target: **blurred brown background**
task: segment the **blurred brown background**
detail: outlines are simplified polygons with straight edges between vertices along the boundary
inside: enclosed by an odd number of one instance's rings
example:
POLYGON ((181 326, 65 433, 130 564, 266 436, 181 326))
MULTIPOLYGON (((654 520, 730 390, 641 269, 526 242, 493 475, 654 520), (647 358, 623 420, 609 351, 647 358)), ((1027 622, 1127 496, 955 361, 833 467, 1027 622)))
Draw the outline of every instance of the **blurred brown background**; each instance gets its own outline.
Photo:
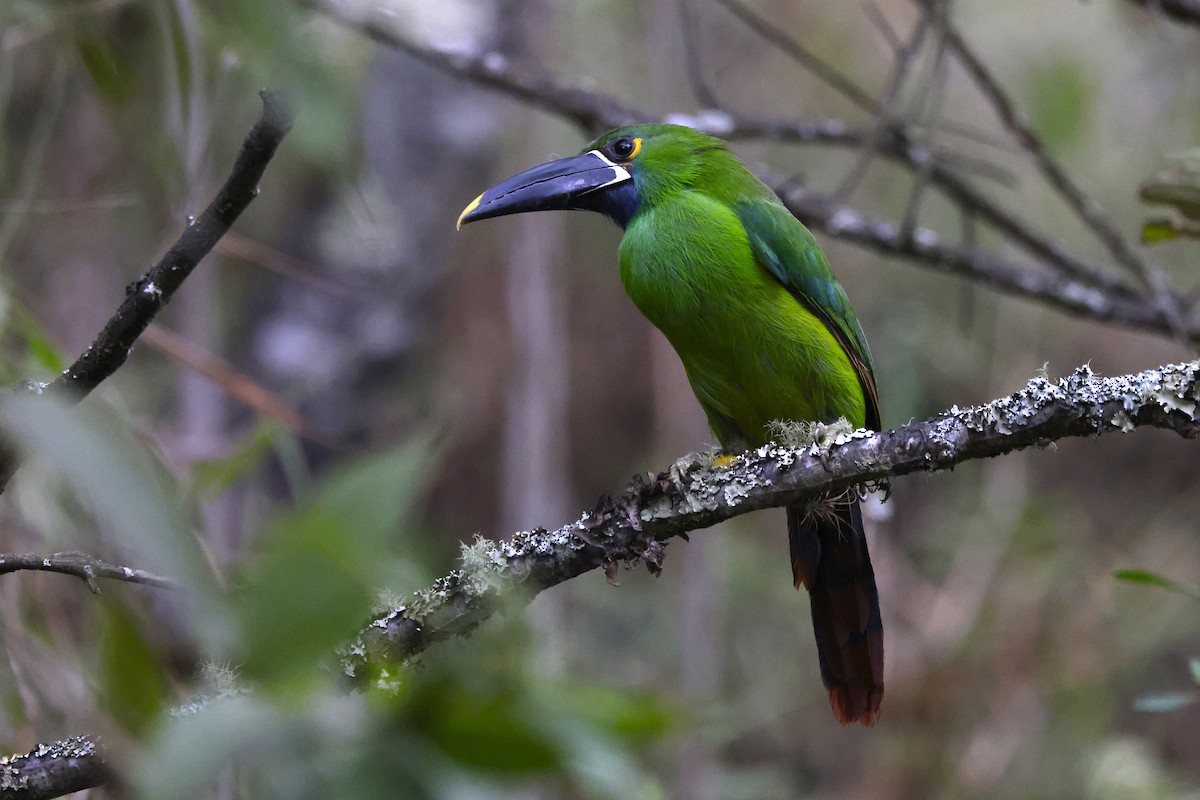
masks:
MULTIPOLYGON (((476 193, 513 172, 582 147, 592 133, 376 43, 333 17, 276 0, 14 2, 0 10, 0 311, 4 382, 46 378, 86 346, 133 281, 214 193, 256 111, 258 85, 286 92, 299 117, 250 209, 159 320, 170 333, 226 362, 206 377, 173 345, 154 336, 93 399, 134 430, 187 490, 218 575, 252 558, 265 519, 297 498, 310 477, 400 441, 423 440, 419 511, 397 528, 387 557, 400 594, 451 568, 459 540, 569 522, 603 493, 713 442, 672 351, 624 297, 615 266, 620 231, 596 215, 529 215, 453 231, 456 214, 476 193), (303 431, 288 431, 276 406, 236 400, 239 382, 255 383, 302 417, 303 431), (271 441, 221 481, 204 480, 261 434, 271 441)), ((869 797, 1195 797, 1200 790, 1200 705, 1151 714, 1134 706, 1147 693, 1196 691, 1188 660, 1200 657, 1196 598, 1114 580, 1113 570, 1134 567, 1200 585, 1197 447, 1163 432, 1139 431, 967 464, 950 473, 900 479, 869 522, 887 635, 887 698, 876 730, 837 728, 819 680, 805 596, 790 589, 781 511, 756 514, 671 544, 663 577, 623 572, 618 590, 593 573, 543 593, 528 610, 533 672, 651 695, 673 711, 667 731, 633 752, 644 779, 625 796, 708 798, 869 797)), ((1200 135, 1200 30, 1121 2, 1030 4, 961 0, 945 8, 1064 166, 1132 241, 1147 214, 1136 187, 1200 135)), ((872 119, 713 2, 690 0, 686 29, 677 0, 392 2, 409 38, 434 47, 503 52, 509 65, 599 91, 659 115, 700 111, 688 65, 689 36, 705 80, 727 112, 749 119, 837 119, 869 128, 872 119)), ((874 354, 886 426, 1013 392, 1045 365, 1054 378, 1087 361, 1100 374, 1127 373, 1194 356, 1172 338, 1092 322, 819 235, 861 318, 874 354)), ((0 743, 14 752, 92 721, 87 589, 59 575, 0 577, 0 743)), ((965 175, 1062 247, 1119 275, 1105 250, 1053 193, 952 58, 940 67, 936 28, 916 54, 889 110, 963 157, 965 175), (1000 168, 999 179, 978 171, 966 157, 1000 168)), ((920 9, 900 0, 864 4, 759 0, 752 8, 879 98, 897 63, 879 16, 901 37, 912 35, 920 9)), ((4 499, 0 550, 104 549, 104 531, 78 542, 85 514, 63 492, 47 492, 35 460, 4 499)), ((858 149, 756 141, 735 145, 751 167, 791 175, 813 192, 835 192, 862 156, 858 149)), ((872 216, 904 218, 914 174, 878 158, 842 203, 872 216)), ((1196 244, 1170 242, 1143 253, 1183 293, 1195 290, 1196 244)), ((964 222, 950 201, 927 189, 919 223, 957 242, 964 222)), ((977 244, 1009 258, 1019 255, 1004 238, 979 226, 977 244)), ((578 796, 578 790, 536 781, 519 796, 578 796)), ((185 664, 198 658, 186 641, 175 655, 185 664)), ((488 646, 477 637, 449 649, 488 646)))

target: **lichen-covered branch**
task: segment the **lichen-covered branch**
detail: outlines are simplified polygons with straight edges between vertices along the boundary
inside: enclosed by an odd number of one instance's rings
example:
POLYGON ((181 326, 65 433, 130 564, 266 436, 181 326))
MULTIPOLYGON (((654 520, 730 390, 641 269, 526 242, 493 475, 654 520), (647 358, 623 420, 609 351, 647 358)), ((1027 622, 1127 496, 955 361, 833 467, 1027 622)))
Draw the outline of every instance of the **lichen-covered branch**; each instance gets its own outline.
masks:
POLYGON ((77 736, 49 744, 41 744, 29 753, 0 758, 0 800, 46 800, 84 790, 105 783, 108 777, 105 763, 97 751, 96 743, 90 737, 77 736))
MULTIPOLYGON (((124 364, 134 344, 162 307, 168 303, 187 277, 258 194, 260 181, 278 146, 293 124, 291 113, 273 92, 264 89, 261 93, 263 105, 261 114, 247 135, 230 174, 214 199, 199 217, 189 220, 182 234, 163 257, 138 280, 127 287, 124 300, 90 346, 63 374, 47 385, 29 385, 32 390, 73 403, 82 399, 124 364)), ((0 456, 0 492, 4 489, 18 465, 15 455, 3 452, 0 456)))
POLYGON ((153 586, 161 588, 176 588, 177 584, 173 580, 142 570, 110 563, 82 552, 63 552, 45 556, 30 554, 0 554, 0 575, 25 570, 54 572, 74 576, 84 581, 91 591, 98 594, 100 590, 97 579, 101 578, 153 586))
POLYGON ((930 419, 879 433, 820 425, 809 441, 789 445, 773 444, 743 454, 729 467, 715 467, 703 456, 679 462, 667 472, 634 481, 619 498, 604 500, 574 523, 552 531, 537 529, 518 533, 505 543, 481 539, 463 550, 463 566, 372 621, 343 655, 343 668, 357 683, 386 678, 390 664, 414 655, 435 642, 470 631, 507 603, 526 601, 545 589, 602 566, 612 579, 618 565, 643 561, 654 571, 659 570, 666 540, 754 510, 785 505, 832 491, 876 486, 911 472, 943 470, 968 460, 985 458, 1065 438, 1131 431, 1140 426, 1166 428, 1189 438, 1200 436, 1200 360, 1115 378, 1099 378, 1085 365, 1057 382, 1036 376, 1022 390, 979 407, 953 408, 930 419))

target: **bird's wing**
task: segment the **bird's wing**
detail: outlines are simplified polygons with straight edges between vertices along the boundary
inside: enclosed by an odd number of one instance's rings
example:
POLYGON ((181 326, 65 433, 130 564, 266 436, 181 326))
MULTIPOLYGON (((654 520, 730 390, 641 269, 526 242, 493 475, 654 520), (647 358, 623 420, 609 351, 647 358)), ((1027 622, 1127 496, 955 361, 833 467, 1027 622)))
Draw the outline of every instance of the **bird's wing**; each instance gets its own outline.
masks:
POLYGON ((834 276, 824 255, 811 232, 780 204, 764 199, 735 204, 734 209, 746 232, 757 261, 786 287, 809 311, 822 321, 843 347, 855 369, 864 393, 867 426, 876 430, 880 428, 879 404, 870 354, 865 336, 843 288, 834 276))

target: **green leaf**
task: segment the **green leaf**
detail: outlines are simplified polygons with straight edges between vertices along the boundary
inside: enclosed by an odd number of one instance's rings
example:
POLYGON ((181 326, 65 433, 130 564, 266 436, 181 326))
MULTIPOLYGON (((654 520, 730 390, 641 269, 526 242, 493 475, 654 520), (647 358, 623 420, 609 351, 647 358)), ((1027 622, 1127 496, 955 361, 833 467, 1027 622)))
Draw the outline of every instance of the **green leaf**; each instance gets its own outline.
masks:
POLYGON ((111 601, 103 604, 100 647, 100 692, 102 705, 122 727, 136 735, 142 735, 164 707, 167 695, 167 678, 162 663, 141 635, 134 617, 119 602, 111 601))
POLYGON ((30 335, 27 339, 27 344, 31 356, 35 362, 49 373, 53 375, 61 374, 67 367, 60 350, 44 336, 38 335, 30 335))
POLYGON ((106 100, 115 105, 121 105, 136 95, 138 84, 138 70, 111 42, 102 36, 93 33, 80 35, 76 42, 81 61, 89 75, 106 100))
POLYGON ((1152 713, 1165 713, 1179 710, 1200 701, 1200 694, 1188 692, 1145 693, 1134 701, 1135 710, 1152 713))
POLYGON ((1092 77, 1079 61, 1059 55, 1049 63, 1035 66, 1031 77, 1029 106, 1033 124, 1051 148, 1058 151, 1075 143, 1086 129, 1086 122, 1092 110, 1094 93, 1092 77))
POLYGON ((494 773, 527 774, 547 772, 558 768, 561 763, 561 753, 554 739, 538 726, 531 724, 524 718, 512 691, 474 692, 461 685, 440 678, 422 682, 411 701, 412 723, 444 753, 465 767, 494 773))
POLYGON ((340 466, 318 484, 296 510, 275 521, 264 539, 263 554, 258 566, 249 573, 238 598, 244 643, 244 672, 250 676, 287 684, 301 679, 358 631, 368 616, 387 561, 388 542, 413 524, 416 502, 424 490, 425 476, 431 473, 428 441, 421 439, 340 466))
POLYGON ((590 726, 631 744, 646 745, 666 734, 671 728, 676 716, 672 709, 652 694, 642 692, 620 691, 603 686, 572 684, 545 689, 540 695, 543 700, 560 712, 576 715, 590 726))
POLYGON ((263 419, 256 427, 237 447, 233 452, 222 458, 196 462, 192 467, 192 490, 200 497, 211 498, 220 494, 236 481, 259 469, 274 447, 276 437, 279 433, 279 425, 273 420, 263 419))
POLYGON ((288 733, 285 721, 277 710, 250 697, 220 699, 209 704, 202 713, 164 720, 152 749, 144 753, 134 766, 133 777, 141 798, 189 798, 212 797, 213 779, 238 758, 252 764, 264 754, 280 748, 288 733))
POLYGON ((329 658, 337 646, 351 638, 369 616, 374 587, 372 562, 362 560, 362 554, 353 545, 353 536, 339 521, 316 511, 273 533, 261 561, 237 596, 244 642, 242 657, 243 672, 250 677, 285 683, 310 677, 318 662, 329 658))
MULTIPOLYGON (((60 472, 76 496, 91 510, 119 546, 119 557, 134 560, 133 565, 173 578, 185 586, 191 601, 187 605, 198 632, 219 653, 228 633, 227 616, 207 562, 203 556, 187 521, 182 517, 180 491, 166 467, 150 457, 145 447, 120 423, 97 412, 95 407, 69 407, 48 398, 24 394, 11 395, 0 407, 0 424, 27 452, 39 456, 60 472)), ((14 480, 25 478, 19 473, 14 480)))
POLYGON ((1154 244, 1179 238, 1180 232, 1169 220, 1159 219, 1151 219, 1144 224, 1141 233, 1141 240, 1143 244, 1154 244))
POLYGON ((339 521, 352 532, 358 545, 368 552, 376 552, 385 545, 391 535, 399 533, 402 520, 411 520, 418 499, 423 496, 428 481, 435 471, 434 456, 428 438, 419 438, 403 443, 395 448, 355 460, 336 469, 322 481, 315 494, 314 506, 326 515, 339 521))
POLYGON ((1184 594, 1193 597, 1200 598, 1200 589, 1188 586, 1147 570, 1133 569, 1122 569, 1114 572, 1113 576, 1117 579, 1125 582, 1153 586, 1184 594))

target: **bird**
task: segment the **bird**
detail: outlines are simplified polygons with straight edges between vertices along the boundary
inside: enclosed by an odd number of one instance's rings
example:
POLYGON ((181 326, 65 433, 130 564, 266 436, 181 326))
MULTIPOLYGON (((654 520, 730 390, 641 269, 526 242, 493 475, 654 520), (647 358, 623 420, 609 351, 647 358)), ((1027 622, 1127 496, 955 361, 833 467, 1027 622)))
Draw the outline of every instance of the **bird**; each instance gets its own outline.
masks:
MULTIPOLYGON (((776 421, 834 422, 844 419, 857 428, 880 429, 879 401, 867 339, 847 296, 812 233, 784 205, 774 191, 753 174, 723 140, 685 126, 655 123, 620 128, 599 136, 578 154, 532 167, 484 191, 463 209, 456 226, 515 213, 548 210, 584 210, 602 213, 625 230, 618 250, 621 281, 634 304, 665 336, 681 360, 691 387, 725 455, 767 444, 776 421)), ((786 506, 793 585, 808 589, 820 671, 835 718, 844 725, 877 723, 883 695, 883 625, 857 492, 850 491, 786 506)))

